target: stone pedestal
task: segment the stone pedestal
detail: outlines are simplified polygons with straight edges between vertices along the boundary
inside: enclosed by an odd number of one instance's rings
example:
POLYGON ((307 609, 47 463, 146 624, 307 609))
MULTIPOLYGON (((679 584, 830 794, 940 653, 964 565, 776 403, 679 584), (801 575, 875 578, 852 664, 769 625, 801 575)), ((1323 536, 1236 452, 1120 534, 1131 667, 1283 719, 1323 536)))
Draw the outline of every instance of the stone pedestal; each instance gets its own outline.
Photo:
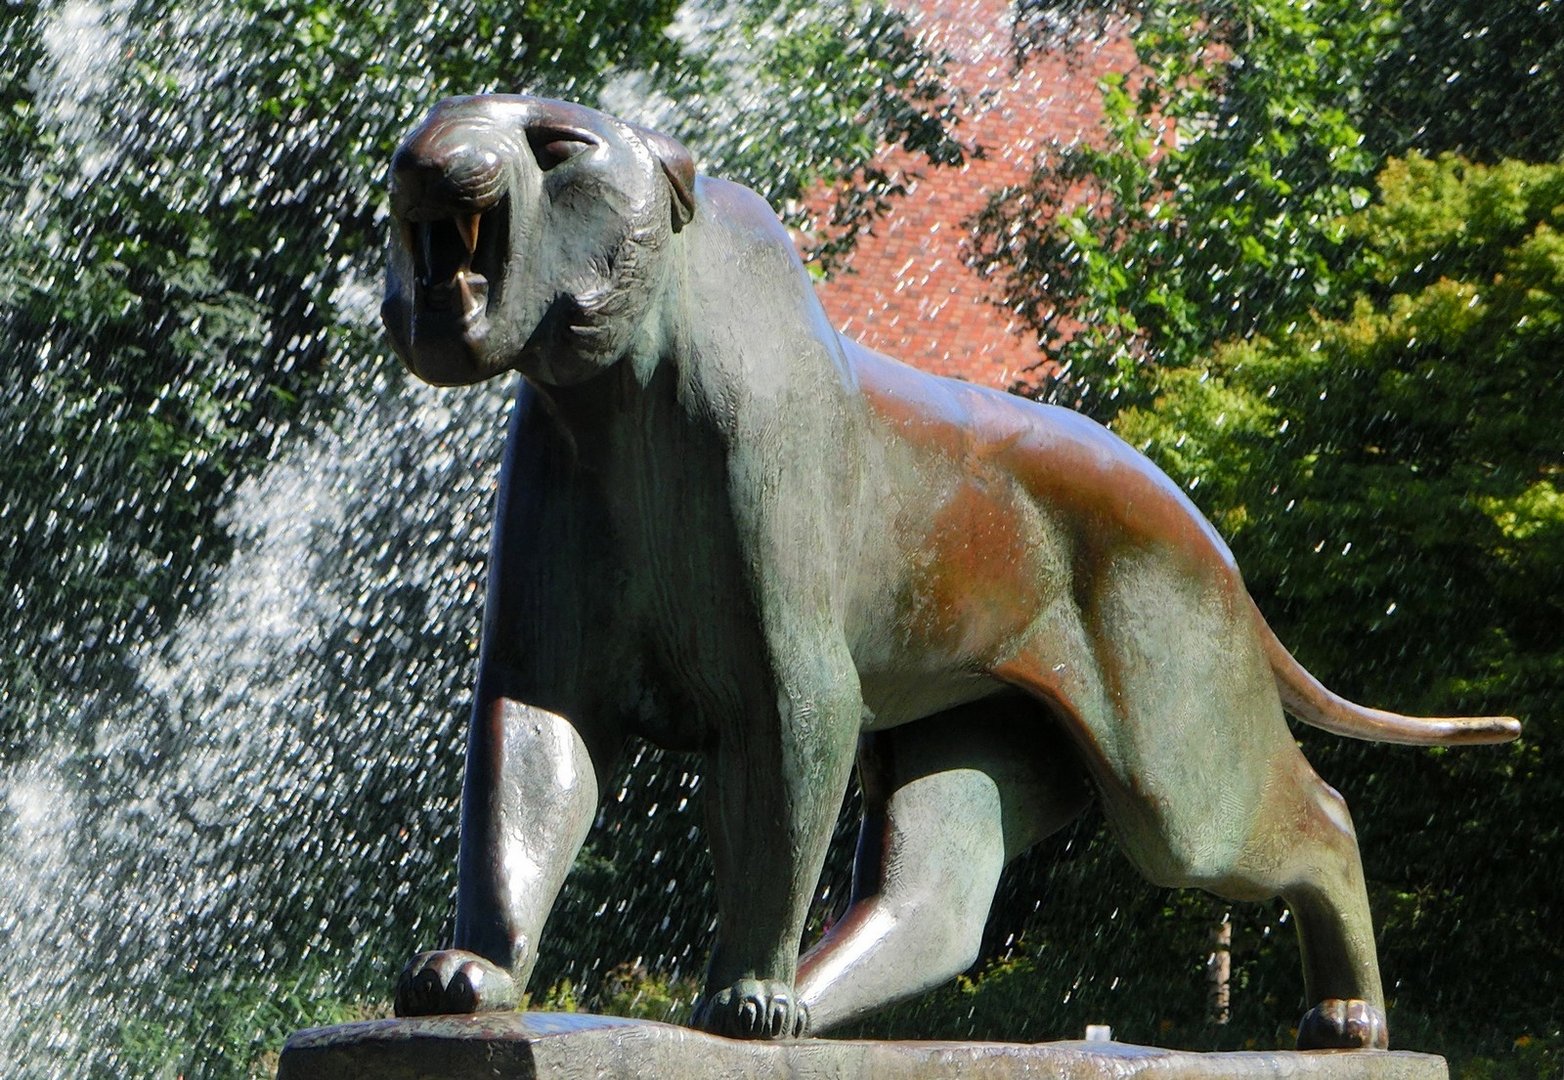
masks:
POLYGON ((712 1080, 1086 1080, 1449 1080, 1442 1058, 1408 1052, 1250 1052, 1197 1054, 1106 1042, 1062 1042, 1034 1044, 801 1040, 759 1044, 729 1040, 670 1025, 582 1014, 498 1013, 476 1016, 371 1021, 303 1031, 290 1038, 282 1054, 278 1080, 582 1080, 589 1078, 712 1080))

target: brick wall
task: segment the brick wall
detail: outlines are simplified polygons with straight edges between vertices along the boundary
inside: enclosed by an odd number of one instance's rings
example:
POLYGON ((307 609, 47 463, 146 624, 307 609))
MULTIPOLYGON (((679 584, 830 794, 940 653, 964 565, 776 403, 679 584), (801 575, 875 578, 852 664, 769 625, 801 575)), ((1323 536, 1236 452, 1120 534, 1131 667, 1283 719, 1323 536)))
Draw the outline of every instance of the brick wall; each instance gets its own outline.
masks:
POLYGON ((818 289, 836 326, 866 344, 928 371, 1003 387, 1040 357, 1031 336, 1004 311, 988 301, 989 286, 966 266, 966 220, 983 206, 990 191, 1025 178, 1040 147, 1051 138, 1068 141, 1089 135, 1100 117, 1096 80, 1104 71, 1129 68, 1134 55, 1122 34, 1064 51, 1035 51, 1021 70, 1015 70, 1008 0, 903 0, 927 42, 952 57, 948 75, 969 97, 956 131, 962 142, 980 144, 985 154, 958 168, 920 167, 904 153, 886 151, 880 160, 893 170, 919 169, 922 175, 908 181, 909 190, 858 244, 842 270, 818 289))

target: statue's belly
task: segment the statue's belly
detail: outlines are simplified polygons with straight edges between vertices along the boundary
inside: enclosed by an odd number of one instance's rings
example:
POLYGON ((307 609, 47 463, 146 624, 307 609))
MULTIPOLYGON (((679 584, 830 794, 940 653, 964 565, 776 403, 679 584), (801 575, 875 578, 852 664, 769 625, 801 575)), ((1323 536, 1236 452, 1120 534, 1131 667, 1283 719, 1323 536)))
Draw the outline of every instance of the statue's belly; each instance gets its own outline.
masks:
POLYGON ((953 672, 937 673, 904 670, 860 673, 860 682, 864 703, 864 731, 883 730, 920 719, 959 705, 984 698, 1000 691, 1004 685, 987 675, 953 672))

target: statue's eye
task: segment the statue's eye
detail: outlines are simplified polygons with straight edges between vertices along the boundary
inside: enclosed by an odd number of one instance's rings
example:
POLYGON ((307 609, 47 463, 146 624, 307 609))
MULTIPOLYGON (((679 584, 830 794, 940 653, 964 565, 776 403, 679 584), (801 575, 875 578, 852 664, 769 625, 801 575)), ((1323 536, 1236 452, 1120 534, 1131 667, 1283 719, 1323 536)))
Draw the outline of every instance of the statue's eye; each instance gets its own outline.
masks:
POLYGON ((540 168, 546 172, 577 155, 596 146, 598 140, 582 132, 552 128, 531 128, 527 133, 529 145, 540 168))

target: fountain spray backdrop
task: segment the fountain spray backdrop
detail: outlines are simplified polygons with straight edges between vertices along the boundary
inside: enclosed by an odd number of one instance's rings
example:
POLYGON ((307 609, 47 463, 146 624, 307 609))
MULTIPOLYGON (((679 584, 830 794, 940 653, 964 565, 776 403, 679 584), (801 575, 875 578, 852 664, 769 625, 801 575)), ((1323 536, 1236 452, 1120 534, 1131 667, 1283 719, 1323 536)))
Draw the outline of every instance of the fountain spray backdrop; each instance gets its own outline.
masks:
MULTIPOLYGON (((599 3, 588 20, 460 2, 406 13, 393 4, 68 2, 8 4, 1 44, 0 336, 5 354, 0 562, 9 645, 0 665, 0 1073, 12 1077, 242 1075, 262 1038, 319 1016, 319 1002, 382 998, 410 950, 450 936, 460 758, 480 621, 487 521, 511 384, 442 393, 413 383, 380 345, 377 321, 384 168, 395 142, 437 98, 460 91, 529 91, 590 101, 686 136, 708 166, 788 197, 822 164, 851 167, 913 100, 887 88, 933 70, 899 17, 807 5, 599 3), (819 92, 791 84, 789 63, 817 71, 819 92)), ((555 941, 544 977, 587 976, 600 957, 633 955, 589 940, 593 925, 626 927, 637 898, 674 952, 646 959, 677 971, 712 920, 697 843, 645 854, 613 904, 566 893, 579 933, 555 941)), ((621 794, 640 818, 686 816, 695 777, 644 754, 621 794)), ((937 143, 945 134, 933 98, 922 101, 937 143)), ((585 877, 612 875, 610 859, 586 859, 585 877)), ((693 824, 659 827, 682 840, 693 824)))

